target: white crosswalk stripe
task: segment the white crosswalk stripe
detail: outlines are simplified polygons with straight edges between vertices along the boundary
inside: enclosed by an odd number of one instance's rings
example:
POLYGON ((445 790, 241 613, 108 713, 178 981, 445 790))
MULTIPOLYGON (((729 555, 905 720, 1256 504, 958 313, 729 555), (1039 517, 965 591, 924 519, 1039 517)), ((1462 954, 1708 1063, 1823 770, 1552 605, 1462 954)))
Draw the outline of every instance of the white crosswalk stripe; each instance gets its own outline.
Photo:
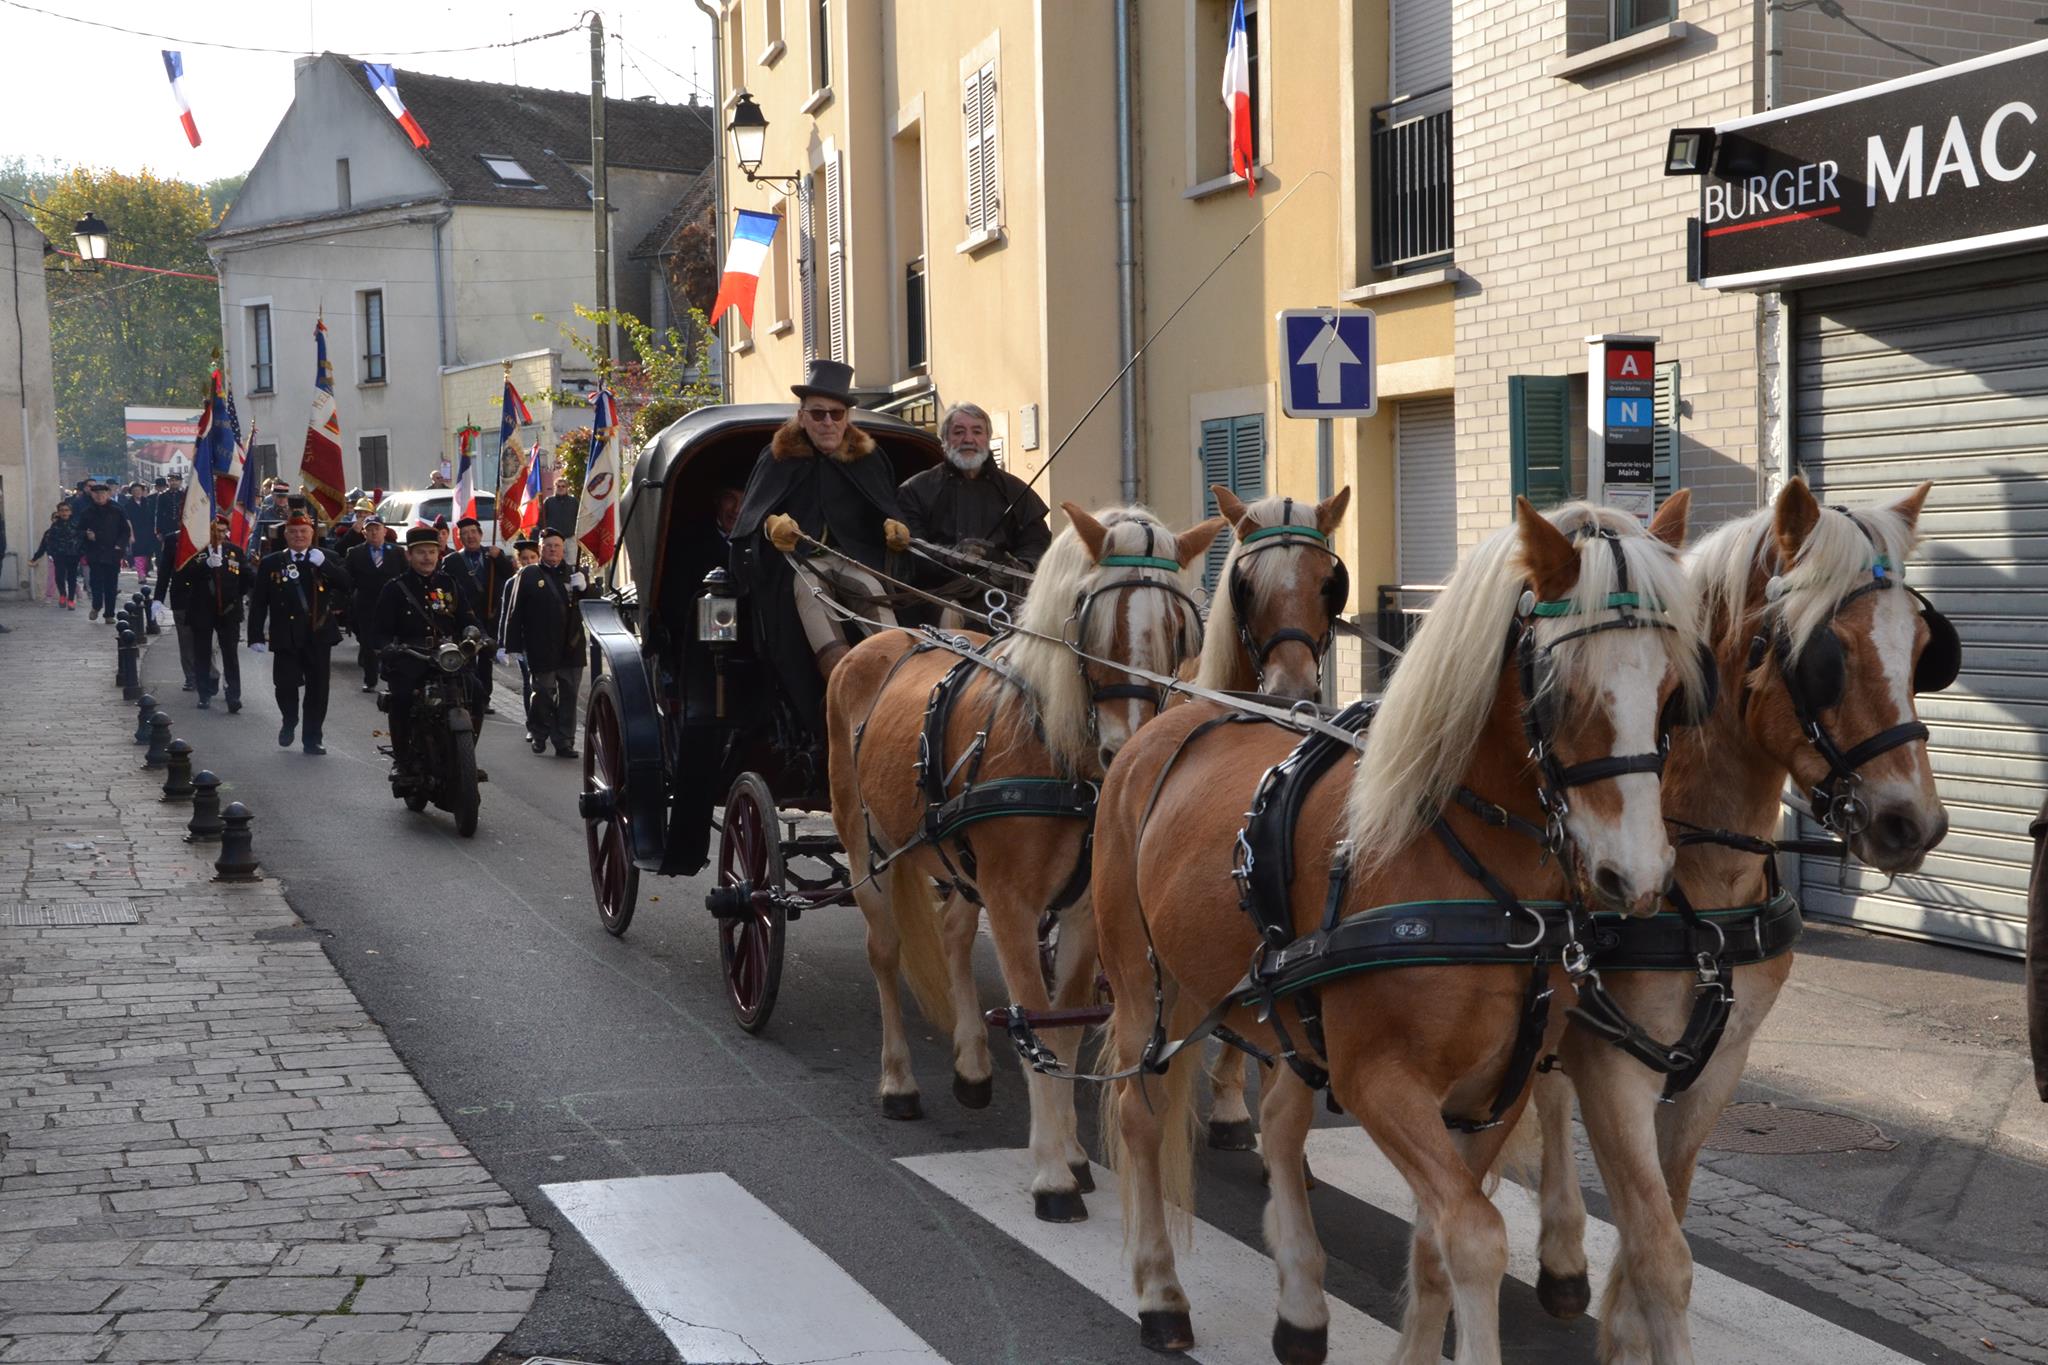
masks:
POLYGON ((855 1357, 865 1365, 948 1365, 943 1359, 835 1262, 731 1178, 719 1172, 542 1185, 541 1189, 571 1221, 687 1361, 757 1361, 775 1365, 855 1357))
MULTIPOLYGON (((1696 1264, 1689 1317, 1694 1351, 1700 1361, 1727 1365, 1910 1365, 1910 1359, 1789 1303, 1707 1267, 1696 1264)), ((1318 1181, 1404 1219, 1412 1218, 1413 1198, 1405 1181, 1360 1129, 1349 1127, 1313 1130, 1306 1146, 1311 1167, 1318 1181)), ((1507 1224, 1511 1256, 1509 1274, 1533 1286, 1539 1272, 1536 1251, 1539 1214, 1533 1194, 1504 1181, 1494 1198, 1507 1224)), ((1619 1241, 1613 1225, 1588 1216, 1585 1238, 1596 1308, 1619 1241)))

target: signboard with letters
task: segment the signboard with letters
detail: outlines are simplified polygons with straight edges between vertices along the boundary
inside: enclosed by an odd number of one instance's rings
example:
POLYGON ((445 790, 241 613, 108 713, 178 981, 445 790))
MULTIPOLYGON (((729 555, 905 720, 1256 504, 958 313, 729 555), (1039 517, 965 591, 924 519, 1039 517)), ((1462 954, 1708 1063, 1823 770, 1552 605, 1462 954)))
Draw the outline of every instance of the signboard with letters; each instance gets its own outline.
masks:
POLYGON ((1711 172, 1702 178, 1698 245, 1700 282, 1712 288, 1760 288, 1878 268, 1897 268, 2048 237, 2048 41, 1718 125, 1711 172))
POLYGON ((1312 308, 1282 310, 1277 316, 1283 411, 1286 416, 1315 418, 1370 417, 1376 413, 1376 357, 1375 314, 1363 309, 1312 308))
POLYGON ((1588 468, 1587 500, 1611 505, 1646 520, 1654 513, 1655 361, 1655 338, 1603 336, 1589 338, 1588 468))

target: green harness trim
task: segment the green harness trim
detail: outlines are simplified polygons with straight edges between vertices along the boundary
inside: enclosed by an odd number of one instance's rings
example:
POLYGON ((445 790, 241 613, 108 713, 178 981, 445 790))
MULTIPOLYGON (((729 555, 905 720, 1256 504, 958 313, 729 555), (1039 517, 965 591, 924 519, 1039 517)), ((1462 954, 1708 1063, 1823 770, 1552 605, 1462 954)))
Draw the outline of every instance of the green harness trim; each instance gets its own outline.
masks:
POLYGON ((1098 565, 1105 567, 1125 567, 1159 569, 1177 573, 1181 571, 1182 566, 1177 560, 1163 557, 1139 555, 1108 555, 1099 560, 1098 565))
MULTIPOLYGON (((1576 606, 1569 600, 1538 601, 1531 609, 1530 614, 1537 617, 1554 618, 1576 614, 1576 606)), ((1603 607, 1607 609, 1624 608, 1645 608, 1640 594, 1635 592, 1615 592, 1607 595, 1603 607)), ((1662 610, 1652 605, 1651 610, 1662 610)))
POLYGON ((1292 524, 1283 524, 1257 529, 1241 537, 1241 544, 1248 545, 1264 539, 1279 537, 1308 539, 1327 545, 1328 536, 1312 527, 1292 524))

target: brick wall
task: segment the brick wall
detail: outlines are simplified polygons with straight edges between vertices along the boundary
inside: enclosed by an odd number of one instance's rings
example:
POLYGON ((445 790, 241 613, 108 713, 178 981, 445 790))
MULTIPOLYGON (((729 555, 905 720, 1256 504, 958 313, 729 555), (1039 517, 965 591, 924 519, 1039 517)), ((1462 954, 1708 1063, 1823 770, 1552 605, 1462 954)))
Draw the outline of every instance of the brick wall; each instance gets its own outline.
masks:
POLYGON ((1939 3, 1913 3, 1908 0, 1843 0, 1841 18, 1830 17, 1819 6, 1785 11, 1782 103, 1792 103, 1857 88, 1947 64, 2048 38, 2048 28, 2036 23, 2048 16, 2048 4, 2038 0, 1943 0, 1939 3), (1931 61, 1921 61, 1909 53, 1920 53, 1931 61))
POLYGON ((1684 401, 1682 480, 1695 490, 1695 515, 1713 523, 1754 508, 1758 495, 1757 301, 1745 295, 1716 295, 1686 281, 1685 220, 1697 210, 1698 180, 1660 173, 1667 129, 1734 118, 1756 108, 1755 5, 1749 0, 1687 0, 1677 13, 1694 30, 1687 39, 1631 60, 1564 79, 1545 74, 1548 63, 1567 52, 1571 0, 1454 0, 1454 153, 1458 267, 1470 277, 1454 307, 1460 550, 1505 523, 1511 509, 1507 388, 1511 374, 1583 374, 1588 334, 1625 331, 1659 336, 1659 359, 1680 361, 1684 401))

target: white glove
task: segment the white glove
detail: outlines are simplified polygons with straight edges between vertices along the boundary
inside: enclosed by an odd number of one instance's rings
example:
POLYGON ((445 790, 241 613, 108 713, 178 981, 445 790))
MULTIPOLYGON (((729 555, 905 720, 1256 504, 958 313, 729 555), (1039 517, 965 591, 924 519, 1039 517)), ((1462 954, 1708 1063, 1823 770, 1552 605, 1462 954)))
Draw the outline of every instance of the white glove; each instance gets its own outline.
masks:
POLYGON ((497 651, 495 658, 496 663, 501 666, 509 666, 511 662, 511 658, 505 650, 501 649, 497 651))
POLYGON ((586 575, 580 571, 576 571, 570 576, 569 585, 573 590, 583 590, 587 585, 586 575))
POLYGON ((162 601, 151 602, 151 612, 152 618, 157 624, 161 625, 165 617, 165 607, 162 601))
POLYGON ((223 554, 217 549, 210 549, 206 555, 206 562, 208 566, 218 568, 223 564, 223 554))
POLYGON ((308 561, 316 567, 321 565, 324 561, 324 552, 318 548, 313 548, 308 552, 307 557, 308 561))
POLYGON ((251 652, 258 654, 263 654, 268 652, 268 647, 266 642, 252 642, 249 646, 251 652))

